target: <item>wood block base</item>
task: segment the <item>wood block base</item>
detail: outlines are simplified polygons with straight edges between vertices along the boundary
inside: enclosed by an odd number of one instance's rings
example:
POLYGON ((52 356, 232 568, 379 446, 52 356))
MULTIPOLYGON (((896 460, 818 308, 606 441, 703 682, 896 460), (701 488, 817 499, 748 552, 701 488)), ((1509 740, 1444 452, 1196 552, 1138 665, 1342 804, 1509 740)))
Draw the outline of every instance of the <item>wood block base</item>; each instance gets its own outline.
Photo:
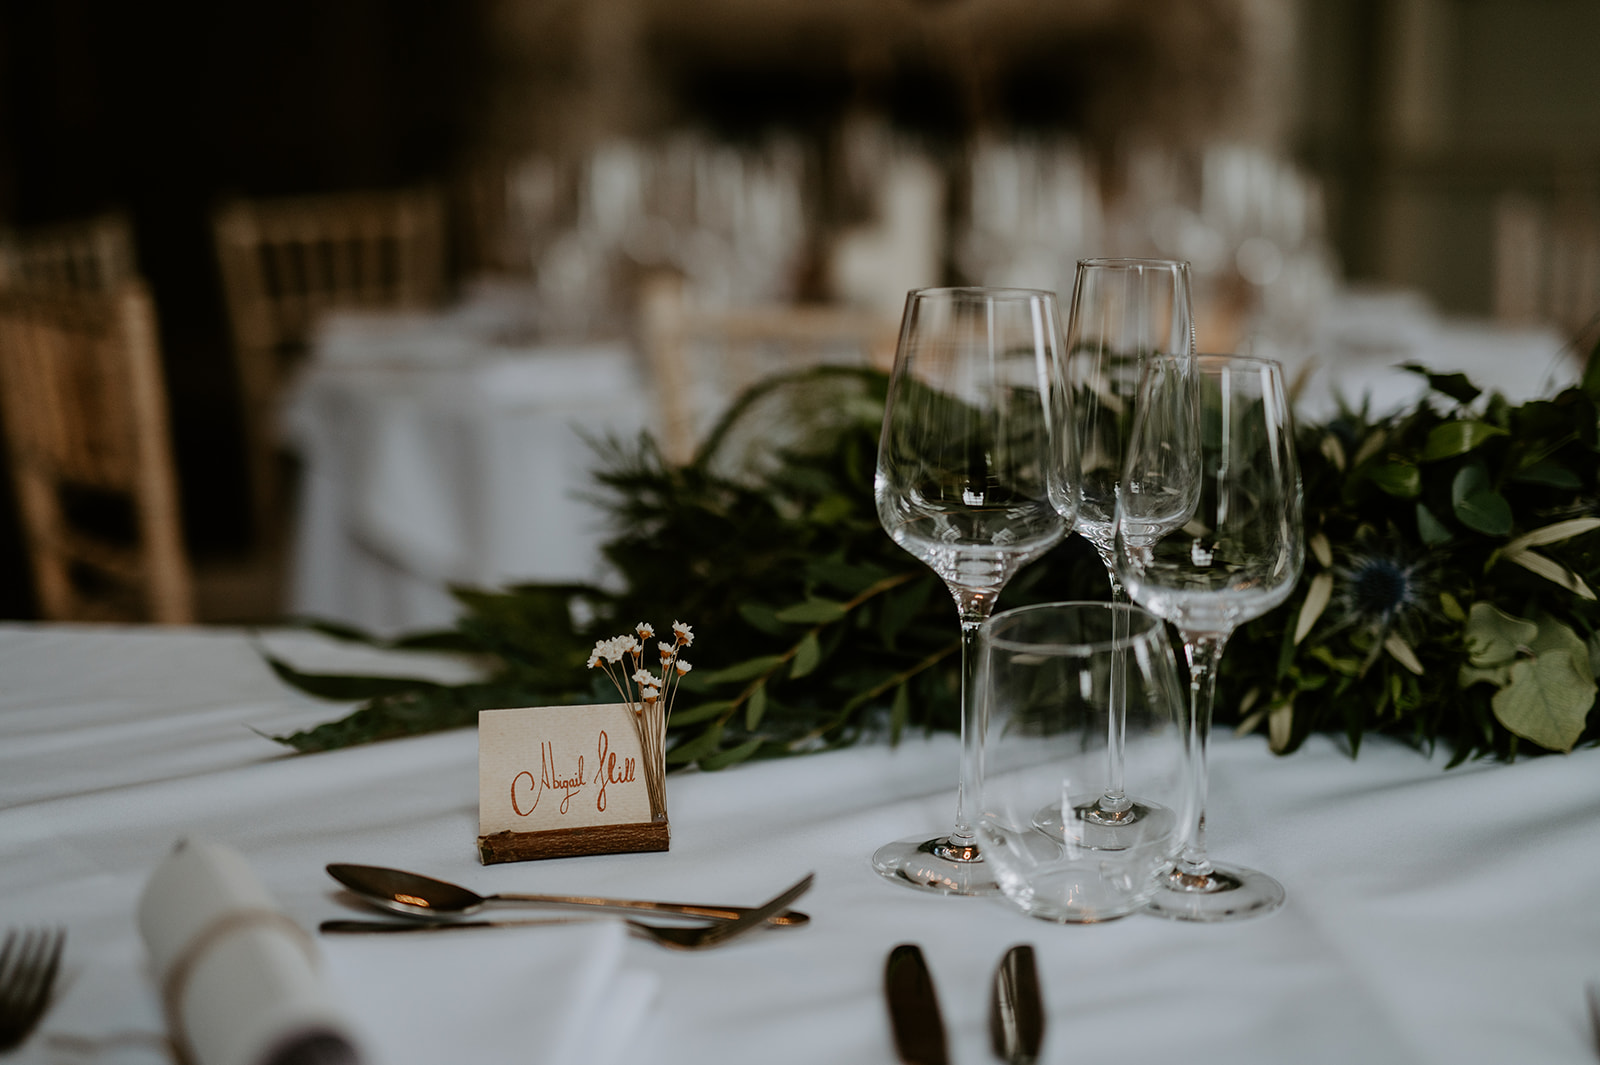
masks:
POLYGON ((608 853, 667 851, 670 843, 670 826, 667 821, 634 823, 520 833, 505 831, 477 838, 481 864, 491 864, 608 853))

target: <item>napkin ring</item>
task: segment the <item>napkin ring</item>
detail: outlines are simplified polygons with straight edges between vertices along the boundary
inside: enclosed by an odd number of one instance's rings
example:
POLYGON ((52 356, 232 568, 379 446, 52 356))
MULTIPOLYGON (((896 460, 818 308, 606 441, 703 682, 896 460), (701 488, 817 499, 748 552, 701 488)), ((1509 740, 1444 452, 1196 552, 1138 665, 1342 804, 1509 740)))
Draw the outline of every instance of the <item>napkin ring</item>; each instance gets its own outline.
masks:
POLYGON ((262 907, 233 909, 215 918, 190 939, 174 959, 162 981, 162 1002, 173 1047, 179 1061, 187 1063, 194 1061, 182 1023, 181 1009, 190 978, 201 960, 221 941, 236 933, 260 927, 272 927, 284 932, 303 949, 313 967, 319 963, 316 945, 309 935, 295 922, 281 911, 262 907))

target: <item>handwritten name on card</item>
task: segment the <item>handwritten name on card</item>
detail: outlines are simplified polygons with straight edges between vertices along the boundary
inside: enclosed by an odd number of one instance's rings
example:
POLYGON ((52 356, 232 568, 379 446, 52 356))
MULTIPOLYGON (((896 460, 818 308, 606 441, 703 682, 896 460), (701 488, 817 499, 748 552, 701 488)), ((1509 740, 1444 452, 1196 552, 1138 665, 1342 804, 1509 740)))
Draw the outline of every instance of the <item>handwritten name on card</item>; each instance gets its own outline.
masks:
POLYGON ((480 857, 485 863, 576 854, 665 849, 666 822, 653 822, 642 749, 632 711, 623 704, 487 710, 479 714, 480 857))

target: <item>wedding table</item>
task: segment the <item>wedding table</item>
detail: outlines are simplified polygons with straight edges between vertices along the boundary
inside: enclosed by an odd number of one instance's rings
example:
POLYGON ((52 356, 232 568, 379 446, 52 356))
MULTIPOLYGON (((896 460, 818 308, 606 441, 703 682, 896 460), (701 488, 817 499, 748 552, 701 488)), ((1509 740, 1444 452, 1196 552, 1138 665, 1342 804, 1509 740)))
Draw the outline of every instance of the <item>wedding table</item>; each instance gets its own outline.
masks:
POLYGON ((615 922, 372 939, 318 936, 336 992, 377 1024, 409 1026, 387 1062, 550 1063, 575 964, 586 957, 618 1008, 563 1045, 587 1063, 880 1062, 895 1060, 882 991, 884 957, 898 942, 920 942, 931 965, 957 1063, 988 1062, 987 989, 996 962, 1011 944, 1034 944, 1049 1010, 1046 1062, 1477 1063, 1594 1061, 1582 986, 1600 978, 1600 750, 1445 770, 1446 759, 1369 737, 1354 760, 1338 740, 1316 737, 1292 757, 1270 755, 1261 737, 1215 737, 1209 815, 1212 853, 1275 874, 1288 890, 1287 905, 1265 918, 1221 925, 1184 925, 1142 915, 1094 926, 1056 926, 1026 917, 999 900, 940 897, 885 883, 868 866, 880 842, 948 825, 958 746, 947 734, 668 778, 672 847, 665 853, 600 856, 482 867, 476 862, 476 735, 463 730, 303 756, 264 738, 328 720, 346 709, 284 688, 265 665, 264 649, 310 670, 386 670, 462 680, 477 667, 466 661, 374 651, 302 632, 0 625, 0 926, 63 924, 69 936, 59 1000, 19 1063, 165 1061, 148 1038, 162 1023, 134 916, 137 896, 179 837, 226 844, 243 855, 288 915, 309 931, 326 918, 359 916, 321 867, 335 860, 404 867, 490 891, 552 891, 755 904, 812 870, 807 927, 762 930, 709 953, 679 954, 618 934, 615 922), (495 992, 493 1003, 465 1000, 455 985, 495 992), (400 980, 384 1013, 373 985, 400 980))
POLYGON ((601 462, 594 446, 610 437, 631 443, 649 422, 644 377, 631 346, 621 341, 556 341, 540 336, 525 305, 532 295, 504 286, 479 292, 458 306, 441 312, 340 311, 321 323, 309 364, 293 386, 283 416, 285 438, 303 462, 287 600, 291 612, 350 623, 381 634, 449 626, 457 614, 449 585, 496 587, 520 581, 593 581, 601 576, 600 546, 609 535, 590 472, 601 462))

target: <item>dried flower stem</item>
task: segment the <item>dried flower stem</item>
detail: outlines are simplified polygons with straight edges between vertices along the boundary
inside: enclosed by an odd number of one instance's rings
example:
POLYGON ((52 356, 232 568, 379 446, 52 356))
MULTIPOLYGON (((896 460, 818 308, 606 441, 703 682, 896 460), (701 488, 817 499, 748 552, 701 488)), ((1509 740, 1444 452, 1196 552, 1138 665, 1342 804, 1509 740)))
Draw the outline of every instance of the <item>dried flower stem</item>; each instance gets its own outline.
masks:
POLYGON ((681 679, 693 668, 691 664, 679 658, 679 651, 693 643, 692 629, 684 623, 674 621, 672 642, 657 643, 660 675, 653 674, 645 664, 646 642, 656 635, 651 625, 641 622, 632 636, 626 634, 597 642, 588 662, 590 668, 601 668, 614 684, 630 711, 641 750, 644 777, 653 820, 665 820, 665 744, 667 724, 681 679))

